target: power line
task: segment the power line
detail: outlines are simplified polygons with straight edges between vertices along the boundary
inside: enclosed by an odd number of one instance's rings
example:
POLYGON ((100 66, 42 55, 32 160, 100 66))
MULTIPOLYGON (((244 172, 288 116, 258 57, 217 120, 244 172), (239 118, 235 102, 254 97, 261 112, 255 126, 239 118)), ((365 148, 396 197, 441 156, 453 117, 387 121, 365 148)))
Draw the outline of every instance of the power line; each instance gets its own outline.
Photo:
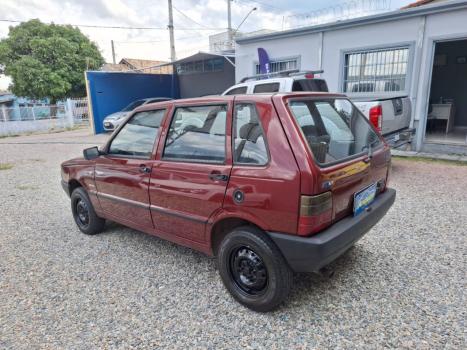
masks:
MULTIPOLYGON (((114 41, 115 43, 132 44, 147 44, 154 43, 167 42, 170 40, 168 39, 160 39, 162 40, 158 40, 138 41, 114 41)), ((177 42, 179 40, 184 40, 196 38, 201 38, 199 37, 205 38, 209 36, 211 34, 206 34, 204 35, 197 35, 184 37, 176 38, 177 42)))
MULTIPOLYGON (((94 25, 78 24, 58 23, 46 23, 49 24, 64 25, 68 25, 77 27, 92 28, 117 29, 123 29, 128 30, 132 29, 139 30, 167 30, 167 27, 142 27, 120 26, 114 26, 94 25)), ((178 30, 221 30, 226 28, 212 28, 207 27, 203 28, 175 28, 178 30)), ((18 20, 0 19, 0 22, 21 23, 25 21, 18 20)))
POLYGON ((180 14, 188 19, 192 22, 202 27, 207 29, 208 27, 198 22, 189 16, 187 15, 176 7, 172 5, 173 9, 177 11, 180 14))
POLYGON ((261 6, 267 7, 278 10, 283 11, 287 11, 286 9, 271 5, 267 3, 262 2, 254 0, 236 0, 239 2, 246 4, 250 3, 254 3, 261 6))

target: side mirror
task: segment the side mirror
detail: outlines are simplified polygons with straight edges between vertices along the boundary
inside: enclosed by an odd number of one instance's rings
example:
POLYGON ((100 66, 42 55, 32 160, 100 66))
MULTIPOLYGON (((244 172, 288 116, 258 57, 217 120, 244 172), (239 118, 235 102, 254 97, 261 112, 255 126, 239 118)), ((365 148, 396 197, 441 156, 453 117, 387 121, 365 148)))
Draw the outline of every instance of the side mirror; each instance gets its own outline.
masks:
POLYGON ((88 148, 83 150, 83 155, 86 160, 92 160, 97 158, 102 154, 99 150, 97 146, 93 146, 95 147, 88 148))

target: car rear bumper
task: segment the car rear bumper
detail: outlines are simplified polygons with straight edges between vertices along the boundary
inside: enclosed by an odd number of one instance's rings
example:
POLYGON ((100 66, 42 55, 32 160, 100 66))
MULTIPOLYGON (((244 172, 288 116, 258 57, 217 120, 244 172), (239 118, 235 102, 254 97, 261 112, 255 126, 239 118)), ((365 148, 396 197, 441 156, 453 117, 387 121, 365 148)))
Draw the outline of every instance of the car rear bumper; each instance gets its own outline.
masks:
POLYGON ((315 272, 327 265, 340 256, 354 244, 380 220, 386 213, 395 201, 396 193, 395 189, 387 189, 386 191, 377 196, 373 203, 362 213, 357 216, 353 216, 347 217, 337 222, 327 229, 317 234, 310 237, 303 237, 273 232, 268 232, 269 235, 279 248, 292 269, 296 272, 315 272))
POLYGON ((412 142, 413 137, 415 134, 416 129, 412 128, 407 128, 390 134, 384 135, 383 136, 385 140, 391 148, 397 148, 412 142))

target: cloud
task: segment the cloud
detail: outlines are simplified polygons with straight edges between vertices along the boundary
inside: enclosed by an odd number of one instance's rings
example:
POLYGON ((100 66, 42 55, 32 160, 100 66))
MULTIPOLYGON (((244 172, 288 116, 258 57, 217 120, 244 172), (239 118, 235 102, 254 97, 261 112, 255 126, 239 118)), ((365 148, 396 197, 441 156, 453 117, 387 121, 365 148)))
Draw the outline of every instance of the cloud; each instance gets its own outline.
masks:
MULTIPOLYGON (((1 0, 2 8, 0 19, 25 20, 36 18, 46 22, 115 26, 158 27, 163 30, 133 30, 93 28, 80 28, 89 38, 97 43, 107 61, 111 62, 111 40, 115 40, 117 59, 128 57, 166 60, 170 57, 169 42, 169 34, 166 28, 168 20, 167 0, 83 0, 78 1, 66 0, 1 0)), ((177 56, 183 57, 195 52, 208 49, 208 35, 221 32, 227 27, 226 0, 173 0, 174 6, 185 14, 185 16, 174 10, 174 20, 177 56), (203 30, 206 28, 220 28, 216 30, 203 30), (192 18, 194 22, 186 17, 192 18)), ((294 13, 303 13, 321 8, 328 7, 331 2, 327 0, 278 0, 272 1, 262 0, 258 2, 245 0, 236 0, 231 3, 233 28, 236 28, 248 12, 254 7, 259 8, 245 21, 240 30, 245 32, 266 29, 281 30, 286 17, 294 13)), ((0 22, 0 39, 8 34, 8 23, 0 22)), ((395 0, 391 2, 399 6, 411 2, 408 0, 395 0)), ((343 1, 332 1, 333 5, 343 1)))

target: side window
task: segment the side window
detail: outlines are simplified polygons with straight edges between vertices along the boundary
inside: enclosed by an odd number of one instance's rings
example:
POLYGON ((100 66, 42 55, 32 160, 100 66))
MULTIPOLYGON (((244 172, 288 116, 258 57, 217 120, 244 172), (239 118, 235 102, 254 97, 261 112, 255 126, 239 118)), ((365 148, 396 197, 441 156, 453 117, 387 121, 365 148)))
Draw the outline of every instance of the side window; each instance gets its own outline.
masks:
POLYGON ((241 87, 235 88, 227 92, 225 95, 229 95, 246 94, 247 92, 247 86, 245 86, 241 87))
POLYGON ((196 162, 223 163, 225 160, 225 152, 227 107, 224 105, 212 105, 208 106, 181 107, 177 108, 171 122, 166 141, 163 156, 164 159, 180 160, 196 162))
POLYGON ((152 153, 155 141, 157 137, 159 128, 165 113, 165 110, 157 110, 153 111, 147 111, 136 113, 123 127, 111 142, 108 153, 114 155, 130 156, 139 157, 150 158, 152 153))
POLYGON ((245 164, 264 165, 268 163, 268 155, 266 141, 264 137, 264 133, 259 120, 255 105, 251 104, 239 103, 234 107, 233 136, 234 149, 233 151, 235 164, 245 164))
POLYGON ((277 92, 279 91, 280 83, 269 83, 267 84, 260 84, 255 86, 253 92, 256 93, 262 93, 277 92))

